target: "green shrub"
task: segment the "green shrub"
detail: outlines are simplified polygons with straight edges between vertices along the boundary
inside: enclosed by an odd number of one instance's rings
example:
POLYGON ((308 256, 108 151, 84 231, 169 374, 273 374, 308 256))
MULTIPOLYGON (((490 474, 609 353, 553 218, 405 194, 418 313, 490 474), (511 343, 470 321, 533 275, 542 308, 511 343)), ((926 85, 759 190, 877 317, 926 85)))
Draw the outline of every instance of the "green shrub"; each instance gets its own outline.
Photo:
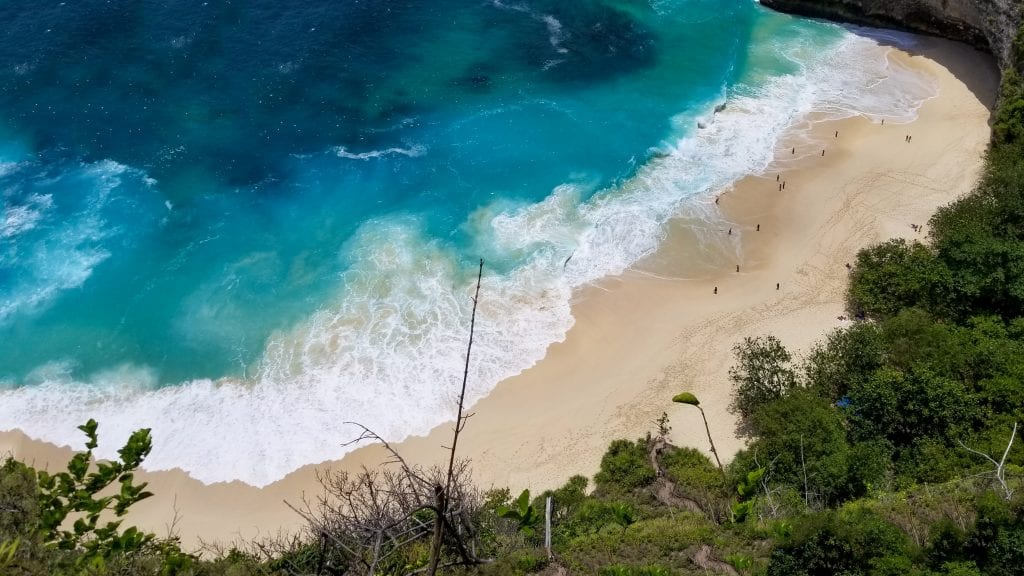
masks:
POLYGON ((553 523, 567 518, 575 512, 586 499, 586 489, 588 482, 586 477, 579 475, 574 475, 560 488, 543 492, 538 498, 535 505, 539 507, 544 505, 544 501, 549 495, 552 499, 552 511, 553 523))
POLYGON ((948 518, 943 518, 931 527, 927 546, 925 552, 929 565, 936 569, 940 569, 951 564, 965 559, 967 533, 948 518))
POLYGON ((697 502, 703 510, 719 520, 726 520, 732 489, 721 472, 702 452, 690 447, 679 448, 671 447, 661 454, 661 463, 668 477, 676 486, 681 495, 697 502))
POLYGON ((638 514, 635 508, 630 504, 625 502, 588 499, 580 505, 575 514, 559 527, 562 534, 562 539, 588 534, 598 533, 610 525, 624 528, 634 523, 638 518, 638 514))
POLYGON ((993 543, 988 559, 986 569, 987 573, 1009 576, 1019 576, 1024 575, 1024 523, 1018 522, 1001 530, 993 543))
POLYGON ((829 576, 839 574, 909 574, 912 564, 906 539, 901 531, 882 517, 864 507, 852 507, 806 519, 790 540, 776 547, 772 554, 767 572, 768 576, 829 576))
POLYGON ((547 554, 543 549, 527 548, 519 548, 501 555, 492 562, 484 564, 476 568, 470 573, 485 576, 525 576, 529 574, 534 574, 544 569, 548 564, 547 554))
MULTIPOLYGON (((1000 105, 997 110, 993 122, 993 140, 1000 144, 1010 144, 1024 140, 1024 84, 1016 70, 1011 68, 1004 73, 1000 88, 1000 105)), ((1018 39, 1014 44, 1016 50, 1022 40, 1018 39)))
POLYGON ((672 573, 667 569, 660 566, 636 566, 615 565, 602 568, 599 572, 600 576, 668 576, 672 573))
POLYGON ((945 576, 983 576, 982 573, 975 563, 967 561, 969 562, 956 562, 948 563, 942 566, 937 573, 937 574, 945 576))
POLYGON ((642 566, 658 561, 669 567, 687 566, 690 562, 684 554, 691 547, 702 544, 714 544, 715 526, 701 515, 683 512, 674 512, 672 516, 666 516, 639 521, 626 527, 578 536, 567 541, 559 550, 559 555, 570 569, 570 573, 591 574, 599 573, 601 568, 613 565, 642 566))
POLYGON ((655 478, 655 472, 649 461, 648 456, 647 443, 643 440, 638 440, 634 443, 623 439, 613 441, 602 458, 599 472, 595 476, 595 481, 598 491, 605 494, 612 494, 625 493, 651 484, 655 478))

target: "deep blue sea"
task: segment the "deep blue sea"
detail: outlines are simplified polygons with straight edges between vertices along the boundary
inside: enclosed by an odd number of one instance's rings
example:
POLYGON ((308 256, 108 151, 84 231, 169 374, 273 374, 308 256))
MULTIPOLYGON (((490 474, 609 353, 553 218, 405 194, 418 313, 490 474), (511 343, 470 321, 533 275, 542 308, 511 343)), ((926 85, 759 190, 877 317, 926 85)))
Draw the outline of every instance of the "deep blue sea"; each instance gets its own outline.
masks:
POLYGON ((928 82, 892 67, 872 34, 771 13, 750 0, 268 0, 188 2, 6 0, 0 7, 0 424, 55 443, 80 443, 75 426, 92 416, 100 421, 108 452, 134 428, 152 426, 156 446, 150 468, 181 467, 204 481, 240 479, 263 485, 300 466, 340 456, 355 419, 394 439, 425 431, 453 416, 478 258, 486 265, 470 395, 478 400, 500 381, 534 364, 572 326, 570 299, 575 289, 624 270, 656 249, 669 219, 683 209, 716 218, 711 196, 731 182, 770 165, 778 138, 811 113, 909 120, 930 89, 928 82))

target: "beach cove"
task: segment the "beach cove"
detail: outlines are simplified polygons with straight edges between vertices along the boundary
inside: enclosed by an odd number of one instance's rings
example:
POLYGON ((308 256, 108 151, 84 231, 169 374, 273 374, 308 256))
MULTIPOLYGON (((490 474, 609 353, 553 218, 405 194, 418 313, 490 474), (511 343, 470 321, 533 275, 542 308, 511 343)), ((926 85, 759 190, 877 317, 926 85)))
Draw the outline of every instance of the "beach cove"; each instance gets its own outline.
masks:
MULTIPOLYGON (((748 176, 729 189, 710 192, 700 214, 712 211, 716 194, 721 215, 716 219, 682 217, 675 221, 659 250, 624 274, 579 290, 573 297, 573 324, 564 341, 551 345, 544 359, 523 373, 503 382, 475 406, 459 453, 472 459, 478 485, 537 490, 559 486, 572 474, 592 474, 611 439, 643 436, 663 410, 670 415, 675 444, 707 448, 702 425, 695 415, 669 402, 673 393, 692 390, 705 406, 719 450, 728 455, 740 448, 728 410, 731 346, 746 336, 776 334, 792 350, 801 350, 842 322, 846 267, 861 247, 891 237, 926 238, 910 225, 924 225, 936 208, 968 192, 976 182, 989 136, 988 119, 999 77, 990 57, 950 42, 921 38, 905 52, 892 48, 889 57, 936 80, 937 96, 925 101, 912 124, 890 123, 858 117, 799 126, 776 144, 776 159, 763 174, 748 176), (775 175, 786 182, 786 191, 778 191, 775 175)), ((260 490, 239 482, 204 485, 177 471, 145 474, 156 497, 139 505, 131 520, 160 534, 177 508, 181 516, 177 526, 186 543, 254 536, 297 527, 302 521, 281 502, 317 493, 313 469, 320 465, 305 467, 260 490)), ((19 433, 3 433, 0 448, 39 466, 57 467, 66 460, 67 451, 27 440, 19 433)), ((397 448, 414 461, 427 463, 439 460, 451 425, 442 425, 426 436, 401 442, 397 448)), ((380 461, 380 451, 369 447, 328 465, 349 468, 380 461)))

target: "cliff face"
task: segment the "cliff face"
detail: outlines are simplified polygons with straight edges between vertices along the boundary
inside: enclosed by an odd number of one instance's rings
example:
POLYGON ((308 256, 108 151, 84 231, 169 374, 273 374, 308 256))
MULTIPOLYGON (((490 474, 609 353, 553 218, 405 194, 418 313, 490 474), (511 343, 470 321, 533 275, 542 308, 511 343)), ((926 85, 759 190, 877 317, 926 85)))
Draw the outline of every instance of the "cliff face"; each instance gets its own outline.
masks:
POLYGON ((1011 45, 1021 21, 1021 0, 761 0, 762 5, 780 11, 879 27, 896 28, 958 40, 994 54, 1003 68, 1010 64, 1011 45))

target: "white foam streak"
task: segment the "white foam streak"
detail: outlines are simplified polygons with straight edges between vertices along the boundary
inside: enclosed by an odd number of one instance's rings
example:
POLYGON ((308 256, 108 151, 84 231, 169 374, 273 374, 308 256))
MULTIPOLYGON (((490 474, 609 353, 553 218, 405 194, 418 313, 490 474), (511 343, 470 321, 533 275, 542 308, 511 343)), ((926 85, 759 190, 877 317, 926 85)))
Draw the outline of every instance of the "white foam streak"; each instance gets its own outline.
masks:
MULTIPOLYGON (((19 312, 36 310, 48 305, 63 291, 81 286, 91 275, 94 268, 109 257, 109 252, 99 243, 116 232, 107 226, 102 214, 113 189, 120 185, 126 166, 108 160, 80 166, 71 177, 84 180, 85 208, 75 214, 58 215, 52 194, 29 194, 16 205, 12 189, 5 194, 3 218, 0 222, 0 237, 6 241, 0 253, 0 269, 12 269, 18 266, 26 272, 16 275, 11 283, 0 288, 0 325, 19 312), (24 238, 43 221, 52 230, 42 238, 34 240, 24 238)), ((57 183, 60 178, 39 181, 47 185, 57 183)))
POLYGON ((426 148, 421 145, 415 145, 409 148, 402 148, 394 147, 381 150, 375 150, 367 152, 357 153, 348 152, 345 147, 339 146, 334 148, 334 152, 338 157, 357 160, 368 160, 393 155, 401 155, 413 158, 423 156, 426 152, 426 148))
MULTIPOLYGON (((62 443, 79 440, 73 425, 95 416, 112 435, 101 444, 106 457, 134 427, 152 426, 156 445, 146 467, 157 469, 180 467, 205 482, 239 479, 262 486, 303 465, 343 456, 342 444, 357 434, 345 421, 358 421, 392 441, 423 433, 453 417, 466 340, 475 267, 438 240, 427 237, 415 219, 394 217, 365 223, 343 251, 350 268, 339 281, 338 297, 296 327, 271 337, 255 376, 249 381, 200 381, 153 391, 152 375, 140 367, 124 367, 82 383, 67 382, 58 369, 38 376, 45 384, 0 393, 0 423, 21 428, 33 436, 62 443)), ((832 117, 861 114, 907 122, 935 89, 930 81, 886 62, 885 51, 868 39, 852 36, 827 53, 813 55, 800 73, 734 90, 721 114, 701 110, 707 128, 697 129, 694 113, 677 117, 681 138, 666 145, 624 185, 591 195, 586 186, 562 185, 537 204, 496 203, 476 210, 464 225, 478 252, 493 261, 511 263, 511 269, 485 274, 468 392, 471 403, 486 395, 496 384, 541 360, 550 344, 562 340, 574 321, 569 306, 574 290, 605 276, 618 274, 658 247, 667 221, 683 209, 713 218, 711 194, 746 174, 762 172, 771 163, 778 140, 813 111, 832 117)), ((400 149, 354 154, 338 149, 339 156, 365 160, 377 154, 412 152, 400 149)))
POLYGON ((43 195, 33 194, 26 199, 24 204, 18 205, 4 205, 3 219, 0 219, 0 238, 12 238, 36 227, 37 223, 43 219, 45 213, 52 209, 53 205, 52 195, 43 195))
MULTIPOLYGON (((544 24, 547 29, 549 42, 552 47, 557 53, 564 54, 570 52, 561 44, 566 40, 567 36, 562 23, 554 16, 549 14, 539 13, 533 10, 526 4, 506 4, 498 0, 492 0, 492 5, 497 8, 526 14, 535 20, 544 24)), ((562 60, 548 60, 544 66, 545 70, 560 63, 562 60)))
POLYGON ((566 36, 561 23, 558 19, 551 15, 543 14, 538 17, 547 27, 549 35, 549 42, 554 49, 559 53, 568 53, 568 49, 564 48, 562 44, 566 36))

